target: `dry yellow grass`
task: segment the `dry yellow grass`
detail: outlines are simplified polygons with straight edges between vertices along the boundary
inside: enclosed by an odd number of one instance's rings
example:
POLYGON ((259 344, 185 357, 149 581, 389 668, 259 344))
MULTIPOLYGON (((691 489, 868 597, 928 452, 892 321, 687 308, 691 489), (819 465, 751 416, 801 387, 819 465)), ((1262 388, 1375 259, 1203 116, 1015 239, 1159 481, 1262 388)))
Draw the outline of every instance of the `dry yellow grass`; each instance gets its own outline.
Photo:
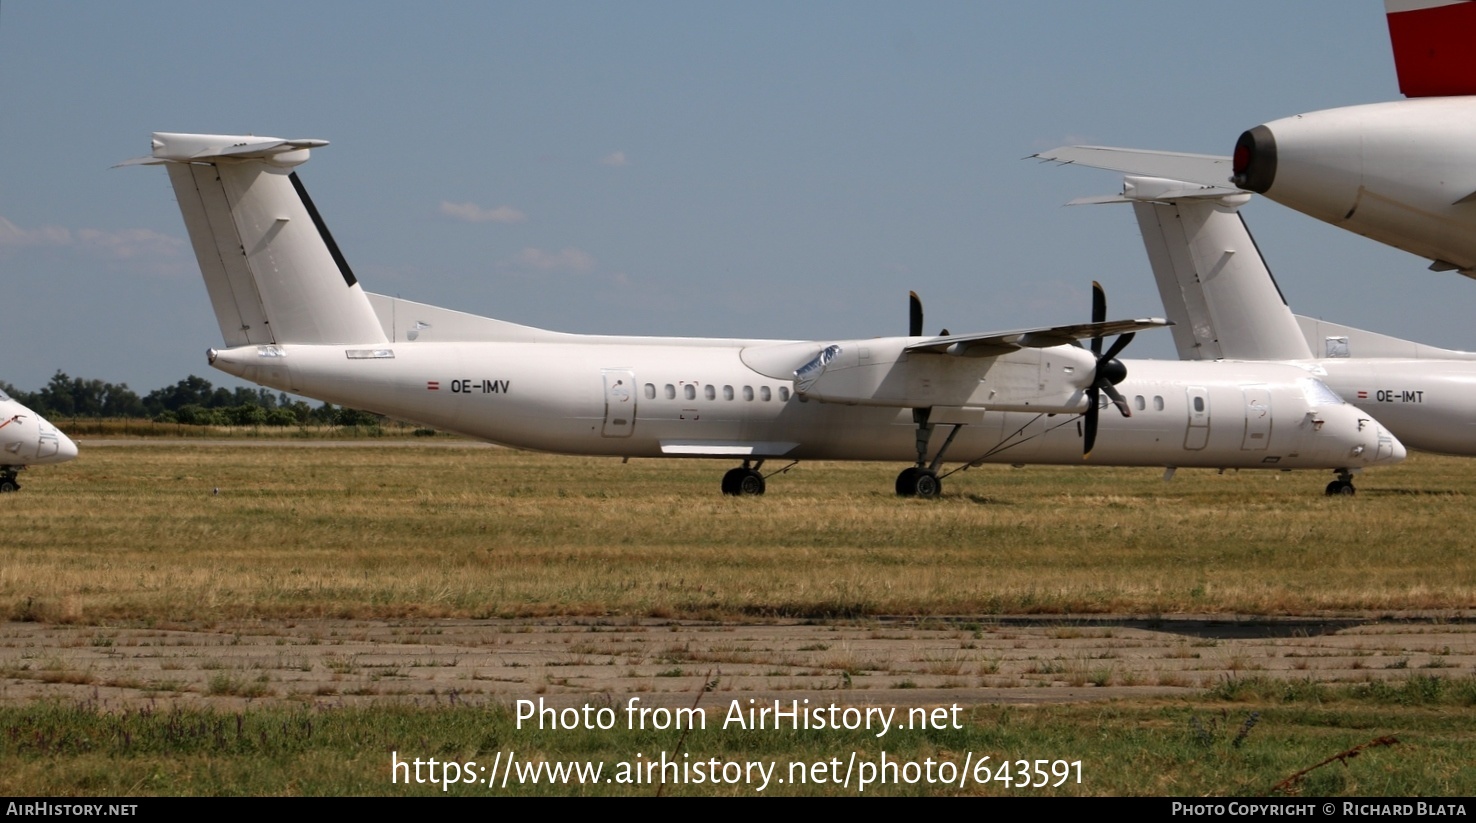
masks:
POLYGON ((1181 472, 1171 484, 1149 469, 985 467, 949 478, 944 500, 900 500, 890 493, 896 465, 812 463, 770 480, 768 496, 752 499, 724 498, 716 488, 726 463, 567 458, 439 444, 301 448, 247 444, 86 447, 81 458, 72 464, 28 472, 23 493, 0 497, 0 606, 10 618, 76 622, 201 620, 250 617, 509 616, 555 614, 719 617, 1102 612, 1306 613, 1322 610, 1459 610, 1476 606, 1476 566, 1468 536, 1476 533, 1476 462, 1423 455, 1362 479, 1354 499, 1322 497, 1322 474, 1181 472))

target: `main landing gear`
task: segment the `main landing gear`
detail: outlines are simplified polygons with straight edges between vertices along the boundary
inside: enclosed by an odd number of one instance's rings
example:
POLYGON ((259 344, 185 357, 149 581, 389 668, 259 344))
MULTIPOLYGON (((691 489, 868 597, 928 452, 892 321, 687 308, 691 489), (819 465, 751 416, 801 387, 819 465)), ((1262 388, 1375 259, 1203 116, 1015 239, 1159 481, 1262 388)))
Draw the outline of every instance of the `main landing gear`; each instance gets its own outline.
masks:
POLYGON ((752 466, 746 459, 742 467, 729 470, 723 477, 721 485, 722 492, 727 495, 738 496, 755 496, 764 494, 766 486, 764 477, 758 470, 762 465, 762 459, 752 466))
POLYGON ((926 468, 910 467, 901 472, 897 477, 895 489, 898 496, 907 497, 918 497, 926 499, 934 498, 940 495, 942 491, 942 482, 936 473, 926 468))
POLYGON ((930 464, 927 460, 928 446, 934 426, 929 421, 930 409, 913 409, 913 415, 917 428, 916 439, 917 465, 905 469, 898 475, 895 486, 896 494, 903 497, 914 497, 930 499, 940 496, 942 492, 942 483, 937 471, 941 465, 946 452, 962 426, 954 425, 948 436, 930 464))
POLYGON ((1339 470, 1338 479, 1331 482, 1326 486, 1325 493, 1328 496, 1351 496, 1355 494, 1356 490, 1352 482, 1353 474, 1346 470, 1339 470))

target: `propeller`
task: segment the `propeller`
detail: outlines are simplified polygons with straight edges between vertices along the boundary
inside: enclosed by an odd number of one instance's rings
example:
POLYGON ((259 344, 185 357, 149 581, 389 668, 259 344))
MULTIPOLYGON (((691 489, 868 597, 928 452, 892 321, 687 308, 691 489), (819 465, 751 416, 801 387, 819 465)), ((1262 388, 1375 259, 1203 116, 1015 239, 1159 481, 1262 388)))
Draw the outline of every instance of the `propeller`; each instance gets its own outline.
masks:
MULTIPOLYGON (((1131 410, 1124 396, 1114 387, 1126 377, 1126 368, 1116 357, 1134 338, 1135 334, 1131 332, 1120 336, 1103 353, 1101 337, 1091 338, 1090 349, 1096 361, 1092 384, 1087 388, 1088 408, 1085 415, 1084 438, 1084 459, 1089 458, 1095 443, 1100 409, 1100 396, 1104 391, 1124 417, 1131 417, 1131 410)), ((1093 281, 1092 322, 1105 322, 1107 308, 1104 288, 1097 281, 1093 281)))
MULTIPOLYGON (((909 337, 920 337, 924 335, 923 309, 920 298, 915 291, 909 291, 909 337)), ((941 330, 940 336, 949 336, 949 332, 946 328, 941 330)))

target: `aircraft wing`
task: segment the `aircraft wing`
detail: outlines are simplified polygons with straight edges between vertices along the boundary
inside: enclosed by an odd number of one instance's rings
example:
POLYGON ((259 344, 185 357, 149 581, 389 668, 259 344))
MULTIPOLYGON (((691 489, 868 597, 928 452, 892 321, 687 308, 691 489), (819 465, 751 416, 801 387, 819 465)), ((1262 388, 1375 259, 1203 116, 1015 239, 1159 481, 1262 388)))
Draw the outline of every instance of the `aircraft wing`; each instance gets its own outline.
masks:
POLYGON ((1071 146, 1058 148, 1032 155, 1034 159, 1069 164, 1075 164, 1131 174, 1163 178, 1225 189, 1229 192, 1242 190, 1228 184, 1233 170, 1230 156, 1221 156, 1094 146, 1071 146))
POLYGON ((993 356, 1024 348, 1041 348, 1071 344, 1079 340, 1121 334, 1172 325, 1168 320, 1161 318, 1143 318, 1078 324, 1003 332, 935 337, 905 346, 905 352, 927 352, 957 356, 980 357, 993 356))

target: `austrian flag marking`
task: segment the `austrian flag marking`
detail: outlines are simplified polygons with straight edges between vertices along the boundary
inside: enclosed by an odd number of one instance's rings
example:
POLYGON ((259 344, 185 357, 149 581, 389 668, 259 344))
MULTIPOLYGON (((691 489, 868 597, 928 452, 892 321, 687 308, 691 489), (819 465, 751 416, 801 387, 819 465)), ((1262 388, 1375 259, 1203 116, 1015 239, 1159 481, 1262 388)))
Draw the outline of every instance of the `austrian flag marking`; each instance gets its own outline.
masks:
POLYGON ((432 391, 437 391, 440 389, 440 385, 439 381, 427 381, 427 390, 432 391))

